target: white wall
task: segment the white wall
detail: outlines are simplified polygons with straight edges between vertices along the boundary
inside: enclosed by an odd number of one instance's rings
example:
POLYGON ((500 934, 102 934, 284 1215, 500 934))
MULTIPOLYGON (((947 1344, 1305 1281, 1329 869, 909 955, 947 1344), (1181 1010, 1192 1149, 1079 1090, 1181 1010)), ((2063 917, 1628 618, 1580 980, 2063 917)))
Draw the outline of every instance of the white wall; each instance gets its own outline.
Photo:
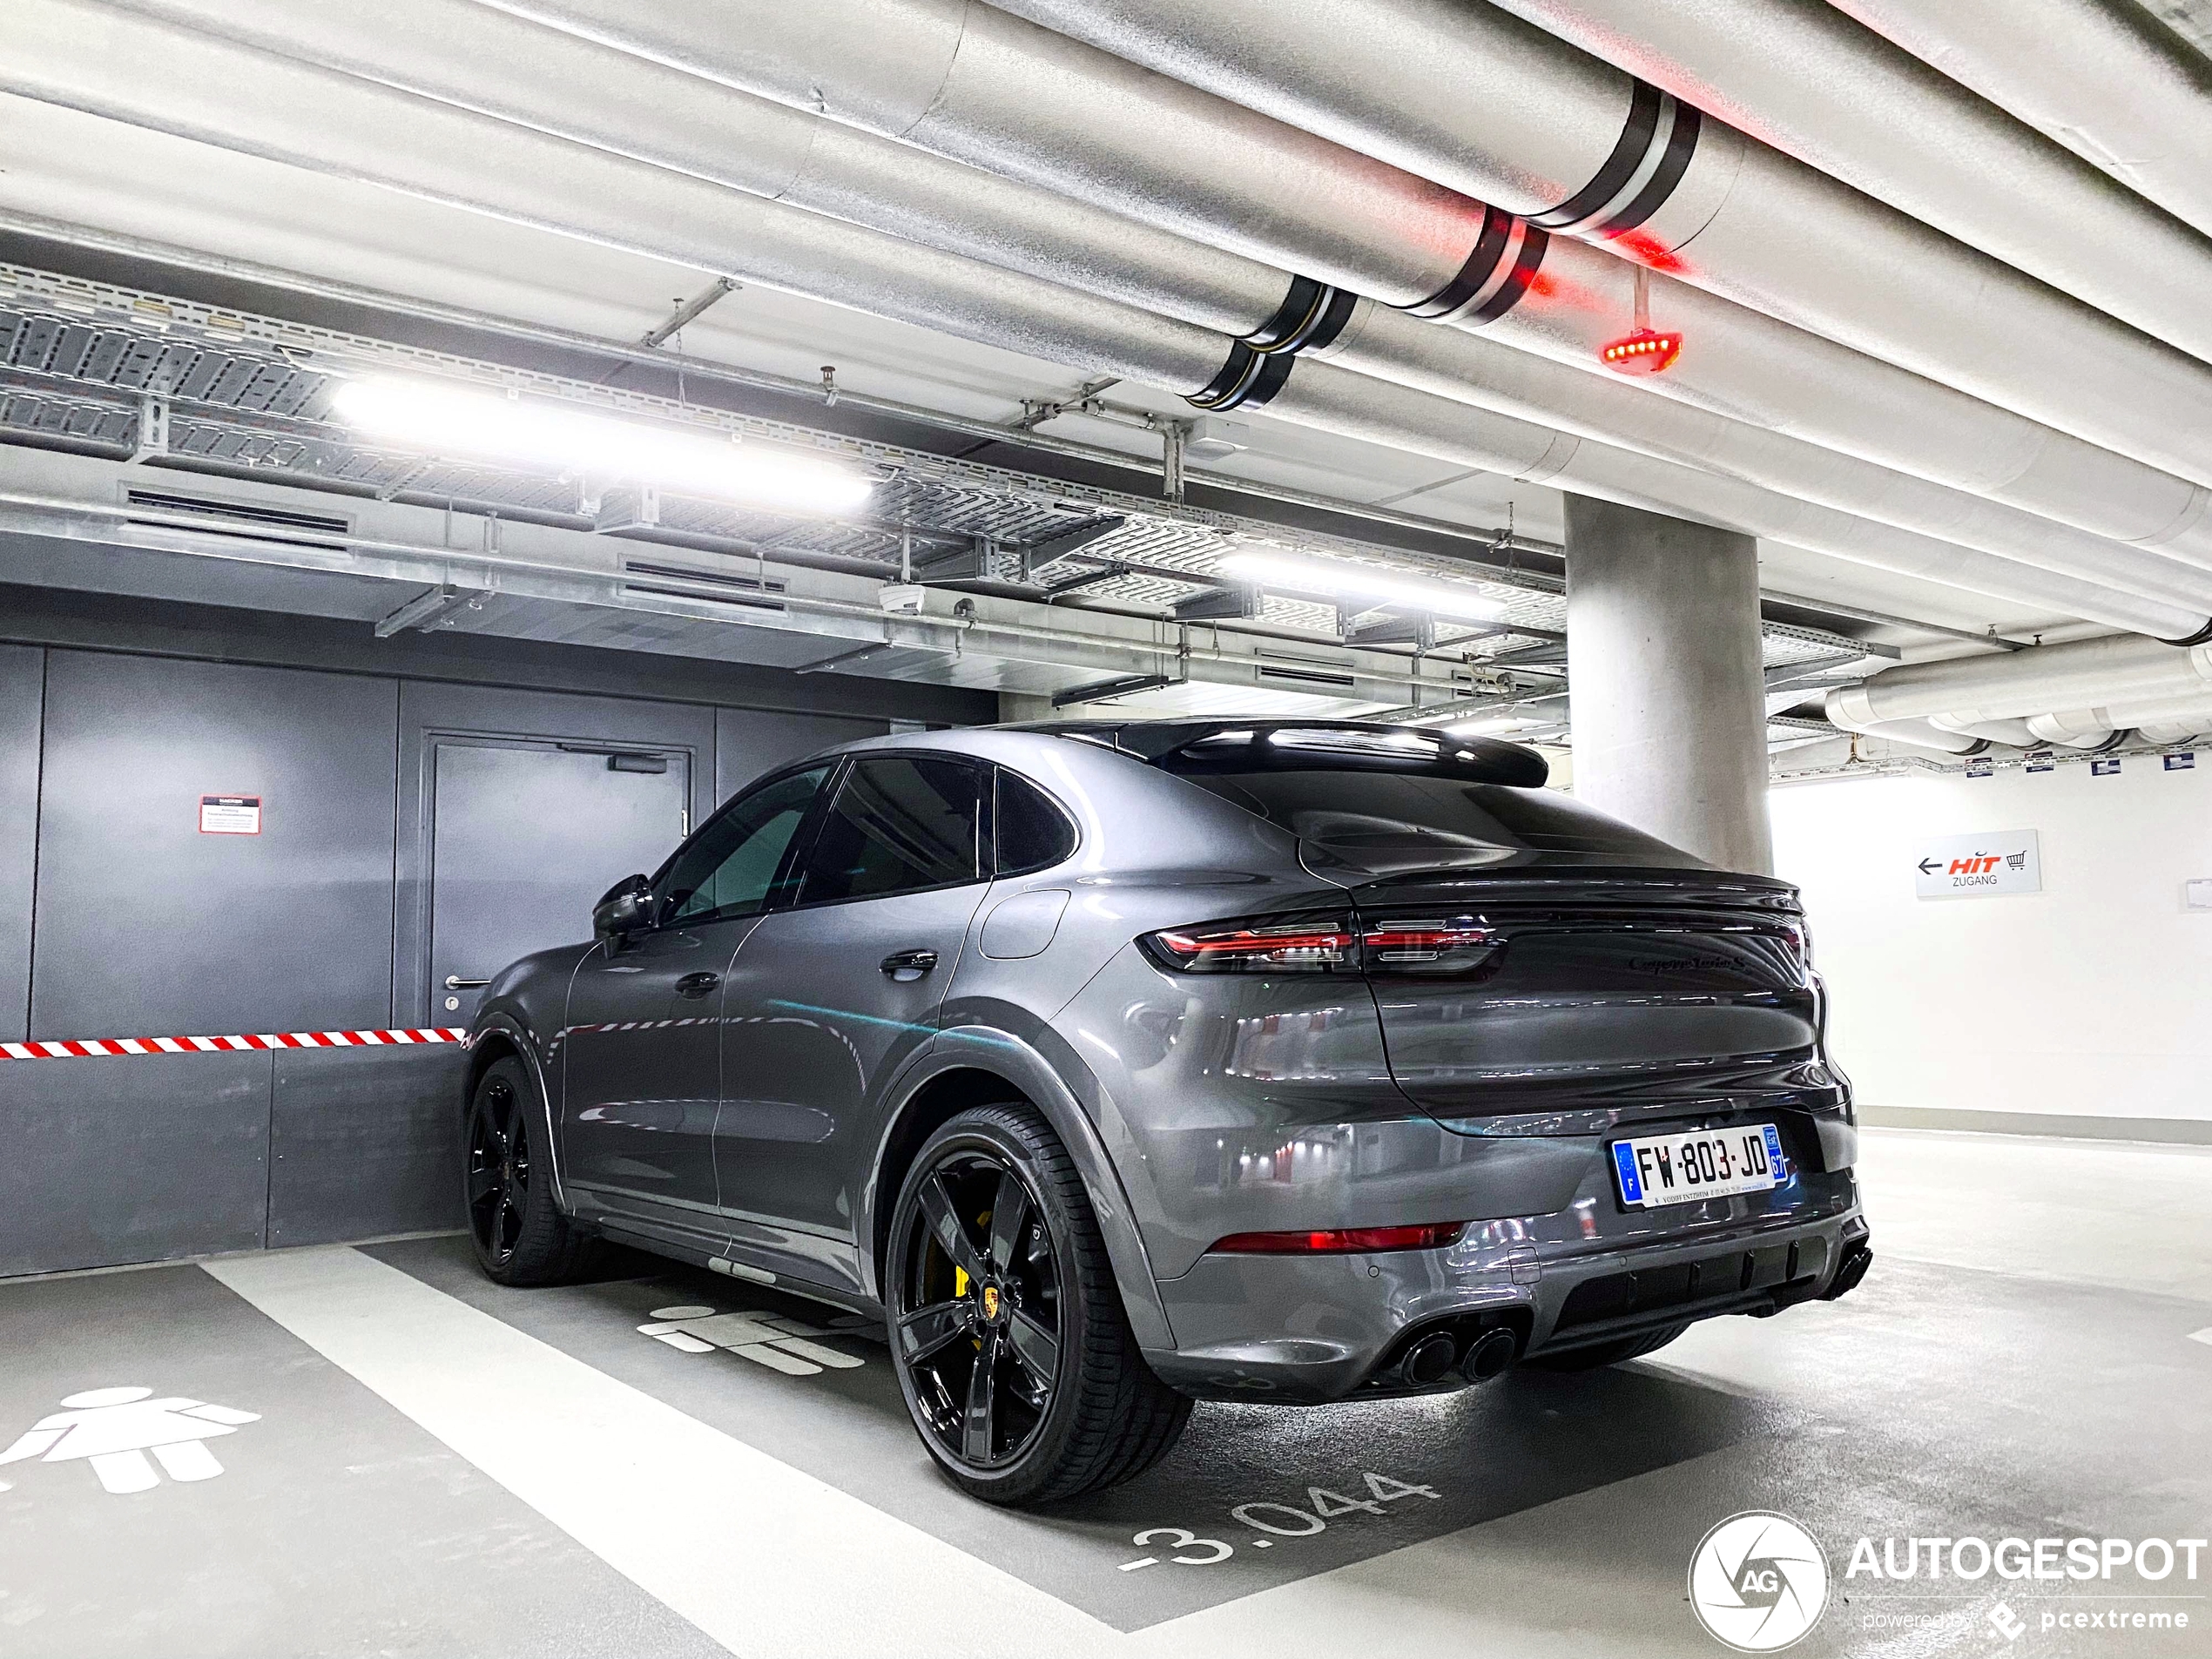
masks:
POLYGON ((1778 786, 1770 795, 1777 873, 1803 887, 1819 970, 1831 988, 1833 1053, 1869 1105, 2212 1120, 2212 913, 2183 909, 2183 880, 2212 877, 2212 752, 2191 772, 2164 772, 2157 757, 2127 756, 2121 775, 2094 779, 2081 762, 2032 777, 2014 769, 1982 780, 1934 774, 1828 780, 1778 786), (1911 850, 1917 839, 2011 828, 2039 831, 2044 891, 2040 894, 1942 900, 1915 898, 1911 850))

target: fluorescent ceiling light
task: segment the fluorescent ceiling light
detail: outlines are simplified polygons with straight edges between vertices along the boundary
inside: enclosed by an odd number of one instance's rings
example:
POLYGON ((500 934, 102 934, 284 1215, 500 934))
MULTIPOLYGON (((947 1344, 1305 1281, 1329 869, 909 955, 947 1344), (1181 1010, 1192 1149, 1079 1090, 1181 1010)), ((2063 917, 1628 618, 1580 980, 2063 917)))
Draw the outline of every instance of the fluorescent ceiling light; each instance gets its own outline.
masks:
POLYGON ((844 467, 786 449, 743 446, 735 441, 470 388, 423 381, 372 378, 347 381, 333 396, 334 416, 366 434, 446 455, 476 457, 606 480, 644 482, 678 492, 801 512, 833 514, 854 510, 867 502, 873 482, 844 467))
POLYGON ((1366 599, 1371 604, 1403 606, 1437 617, 1479 620, 1494 619, 1503 614, 1504 605, 1461 585, 1384 571, 1359 564, 1259 552, 1241 552, 1231 555, 1217 567, 1218 573, 1249 580, 1271 588, 1331 597, 1366 599))
POLYGON ((1539 727, 1552 723, 1544 720, 1510 713, 1495 713, 1450 723, 1440 729, 1453 734, 1502 736, 1516 732, 1539 727))

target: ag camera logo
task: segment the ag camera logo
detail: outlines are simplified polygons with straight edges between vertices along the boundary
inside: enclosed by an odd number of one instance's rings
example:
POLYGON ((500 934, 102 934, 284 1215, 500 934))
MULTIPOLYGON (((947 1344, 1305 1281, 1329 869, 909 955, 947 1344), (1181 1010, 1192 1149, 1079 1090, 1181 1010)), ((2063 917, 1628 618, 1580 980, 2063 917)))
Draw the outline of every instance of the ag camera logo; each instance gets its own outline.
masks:
POLYGON ((1715 1639, 1742 1653, 1771 1653, 1788 1648, 1805 1636, 1818 1622, 1829 1597, 1829 1568, 1820 1543, 1801 1525, 1776 1513, 1754 1511, 1733 1515, 1709 1530, 1694 1552, 1689 1575, 1689 1602, 1698 1621, 1715 1639))

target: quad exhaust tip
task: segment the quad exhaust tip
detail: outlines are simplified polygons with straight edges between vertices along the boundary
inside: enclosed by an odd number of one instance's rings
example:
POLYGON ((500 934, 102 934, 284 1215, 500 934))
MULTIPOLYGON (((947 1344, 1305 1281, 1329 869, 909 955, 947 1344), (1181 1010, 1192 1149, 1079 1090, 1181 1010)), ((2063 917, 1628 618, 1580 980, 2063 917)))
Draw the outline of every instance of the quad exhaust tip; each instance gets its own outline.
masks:
POLYGON ((1855 1290, 1864 1279, 1873 1260, 1873 1254, 1869 1244, 1862 1238, 1849 1245, 1821 1299, 1836 1300, 1855 1290))
POLYGON ((1433 1331, 1413 1344, 1387 1373, 1390 1381, 1399 1387, 1427 1388, 1450 1380, 1454 1373, 1465 1383, 1480 1383, 1496 1378, 1512 1365, 1518 1353, 1518 1341, 1510 1330, 1493 1329, 1476 1333, 1462 1348, 1460 1337, 1447 1330, 1433 1331))
POLYGON ((1512 1332, 1502 1329, 1494 1329, 1480 1335, 1469 1346, 1460 1365, 1460 1372, 1471 1384, 1489 1380, 1501 1374, 1512 1365, 1516 1356, 1517 1344, 1512 1332))
POLYGON ((1451 1371, 1456 1353, 1456 1345, 1448 1334, 1438 1332, 1423 1339, 1408 1350, 1399 1366, 1400 1373, 1406 1382, 1417 1386, 1425 1386, 1440 1381, 1451 1371))

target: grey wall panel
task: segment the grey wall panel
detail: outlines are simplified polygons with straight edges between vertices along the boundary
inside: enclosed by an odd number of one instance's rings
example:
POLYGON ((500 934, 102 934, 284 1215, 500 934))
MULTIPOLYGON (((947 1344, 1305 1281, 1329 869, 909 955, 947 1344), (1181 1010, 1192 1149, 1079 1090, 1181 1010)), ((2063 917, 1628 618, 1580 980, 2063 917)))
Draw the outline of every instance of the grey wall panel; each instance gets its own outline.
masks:
POLYGON ((31 647, 0 646, 0 1030, 7 1040, 21 1040, 28 1034, 32 915, 35 880, 44 651, 31 647))
POLYGON ((49 653, 31 1026, 33 1037, 188 1035, 383 1025, 388 1020, 397 687, 364 677, 57 650, 49 653), (197 804, 208 792, 242 792, 263 798, 260 834, 201 834, 197 804))
POLYGON ((274 1055, 267 1242, 273 1247, 350 1240, 395 1233, 461 1227, 462 1095, 468 1067, 468 1051, 456 1046, 283 1050, 274 1055))
POLYGON ((0 1069, 0 1275, 47 1271, 259 1248, 264 1244, 272 1054, 259 1052, 6 1062, 0 1069))
MULTIPOLYGON (((693 824, 712 806, 716 718, 711 707, 641 699, 573 695, 411 680, 401 687, 399 757, 400 807, 395 865, 396 905, 391 996, 397 1020, 410 1026, 445 1022, 442 1012, 433 1004, 429 968, 431 874, 437 748, 442 739, 475 738, 548 743, 604 743, 665 752, 686 768, 693 824)), ((580 917, 576 937, 588 937, 588 914, 580 917)))
POLYGON ((826 747, 884 734, 889 727, 886 720, 725 707, 716 711, 715 797, 718 805, 765 772, 826 747))

